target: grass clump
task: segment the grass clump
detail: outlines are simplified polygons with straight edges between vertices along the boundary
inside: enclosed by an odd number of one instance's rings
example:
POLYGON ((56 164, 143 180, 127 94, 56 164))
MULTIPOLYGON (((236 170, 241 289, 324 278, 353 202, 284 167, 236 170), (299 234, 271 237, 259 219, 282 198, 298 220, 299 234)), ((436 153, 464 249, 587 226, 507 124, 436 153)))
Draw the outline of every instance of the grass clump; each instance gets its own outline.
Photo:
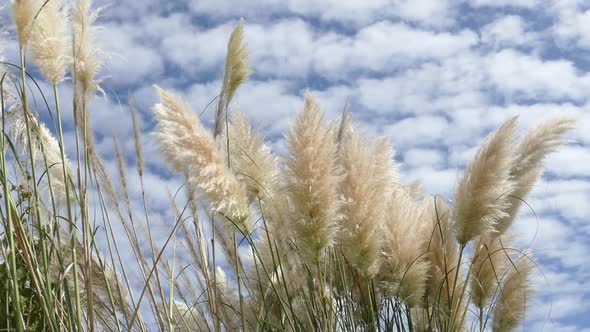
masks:
POLYGON ((147 331, 152 329, 190 331, 279 331, 339 330, 403 331, 514 330, 522 320, 532 290, 531 277, 535 271, 531 252, 514 247, 510 228, 524 200, 542 173, 542 158, 563 144, 562 135, 573 127, 572 119, 551 119, 516 139, 517 118, 510 119, 488 136, 458 181, 452 201, 424 193, 416 186, 401 186, 393 147, 387 139, 363 137, 353 126, 348 113, 331 123, 326 121, 317 101, 307 93, 298 117, 286 135, 289 155, 277 157, 242 112, 227 112, 234 95, 250 74, 243 40, 243 20, 231 35, 214 127, 206 128, 187 103, 172 92, 156 87, 160 100, 153 108, 157 122, 155 137, 168 164, 185 179, 184 191, 171 198, 169 213, 175 217, 173 225, 163 225, 151 210, 145 196, 145 170, 138 117, 132 109, 137 168, 143 210, 134 208, 127 179, 125 157, 116 142, 118 177, 109 173, 93 145, 89 101, 100 88, 97 75, 103 60, 94 40, 96 14, 89 0, 77 0, 71 9, 59 0, 12 2, 21 57, 17 69, 1 72, 2 127, 0 181, 2 188, 0 251, 0 329, 23 331, 147 331), (44 79, 53 87, 53 95, 41 104, 30 102, 31 96, 25 53, 29 47, 44 79), (69 72, 72 78, 75 140, 65 141, 58 89, 69 72), (156 241, 154 228, 167 229, 163 241, 156 241), (73 159, 66 157, 66 144, 73 144, 73 159), (52 121, 47 126, 40 120, 47 111, 52 121), (124 259, 126 250, 132 254, 133 262, 124 259))

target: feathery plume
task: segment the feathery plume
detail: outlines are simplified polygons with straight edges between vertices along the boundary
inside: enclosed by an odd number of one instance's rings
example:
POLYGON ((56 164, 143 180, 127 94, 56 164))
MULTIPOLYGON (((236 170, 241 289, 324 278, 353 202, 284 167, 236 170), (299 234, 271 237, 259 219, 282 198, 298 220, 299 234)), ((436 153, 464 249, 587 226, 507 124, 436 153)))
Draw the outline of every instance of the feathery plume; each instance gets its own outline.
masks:
MULTIPOLYGON (((71 175, 69 159, 62 160, 58 141, 55 138, 43 123, 39 122, 37 118, 29 115, 30 120, 29 122, 31 130, 33 142, 33 157, 36 161, 38 165, 46 165, 49 178, 51 182, 51 190, 59 202, 65 202, 65 198, 66 185, 72 186, 71 179, 64 179, 63 168, 65 164, 67 178, 71 175)), ((24 153, 28 153, 28 141, 26 125, 21 105, 16 105, 7 112, 7 119, 10 124, 9 133, 16 145, 20 147, 24 153)))
POLYGON ((453 299, 453 309, 455 312, 460 296, 461 290, 463 287, 461 273, 457 279, 458 284, 453 295, 453 290, 457 273, 457 266, 459 255, 459 249, 453 232, 454 230, 451 215, 451 210, 442 198, 438 196, 434 198, 428 197, 424 198, 425 209, 424 211, 425 217, 431 225, 429 231, 430 238, 427 244, 428 259, 430 263, 430 268, 428 282, 428 295, 432 301, 429 302, 439 304, 440 308, 446 311, 447 317, 451 296, 453 299))
POLYGON ((530 278, 534 267, 530 251, 525 251, 517 260, 513 268, 506 274, 505 281, 500 294, 499 299, 495 307, 493 321, 493 332, 504 332, 513 331, 523 318, 526 307, 527 301, 532 292, 532 286, 530 278))
POLYGON ((96 43, 95 39, 96 29, 94 25, 100 10, 91 10, 92 0, 77 0, 74 6, 73 15, 73 72, 75 80, 80 84, 79 88, 82 95, 86 97, 94 93, 99 87, 99 82, 95 77, 103 64, 102 55, 102 51, 96 47, 96 43))
POLYGON ((185 174, 190 185, 200 189, 206 194, 214 211, 223 215, 238 226, 243 231, 250 231, 249 212, 245 190, 228 168, 221 152, 213 137, 202 125, 196 114, 191 111, 190 106, 176 96, 156 86, 158 92, 160 96, 160 102, 153 107, 158 123, 156 134, 161 150, 174 169, 185 174))
POLYGON ((15 23, 19 41, 19 47, 23 48, 27 45, 29 41, 31 36, 31 32, 34 20, 37 13, 41 5, 42 4, 40 0, 11 0, 12 4, 12 13, 13 19, 15 23))
POLYGON ((426 285, 428 274, 430 268, 425 249, 425 243, 429 238, 428 228, 429 224, 422 211, 422 207, 411 198, 405 190, 397 188, 389 201, 383 233, 384 233, 381 265, 378 277, 385 293, 389 296, 397 296, 412 307, 420 304, 426 291, 426 285))
POLYGON ((517 117, 515 117, 504 123, 498 130, 487 137, 485 141, 478 151, 475 157, 468 165, 463 176, 457 184, 455 192, 455 204, 453 208, 456 230, 456 236, 459 243, 463 245, 478 236, 492 230, 497 220, 506 216, 506 211, 509 206, 508 199, 512 189, 512 183, 509 176, 512 164, 512 143, 515 134, 517 117))
POLYGON ((336 173, 336 144, 332 138, 333 133, 327 129, 323 122, 323 116, 316 101, 311 95, 306 94, 304 110, 298 116, 294 126, 289 131, 287 137, 288 148, 291 155, 286 162, 286 191, 288 195, 291 211, 292 227, 295 233, 299 248, 309 254, 312 259, 318 259, 326 247, 332 243, 336 232, 335 224, 338 206, 337 191, 339 177, 336 173))
POLYGON ((225 273, 221 267, 216 266, 215 277, 218 298, 217 302, 222 311, 224 323, 228 331, 236 331, 240 329, 241 323, 239 313, 240 308, 239 305, 239 298, 237 292, 228 281, 225 273))
POLYGON ((480 238, 478 250, 476 254, 473 258, 472 266, 473 272, 471 280, 471 299, 473 303, 477 308, 482 309, 486 307, 499 286, 501 278, 506 270, 509 258, 507 253, 503 246, 503 241, 498 237, 486 235, 480 238))
POLYGON ((173 323, 174 328, 182 332, 203 331, 208 331, 209 327, 206 321, 201 312, 195 307, 190 307, 183 302, 177 301, 173 301, 172 306, 171 318, 173 323))
POLYGON ((345 256, 365 277, 372 277, 378 270, 378 259, 381 247, 381 225, 386 213, 386 201, 382 198, 388 196, 396 180, 395 167, 393 160, 393 149, 386 139, 382 139, 373 147, 356 133, 351 132, 343 138, 340 154, 340 165, 344 174, 340 187, 340 193, 342 197, 339 241, 345 256))
POLYGON ((523 201, 530 192, 536 182, 542 176, 542 163, 546 155, 554 151, 561 145, 565 143, 563 139, 563 134, 574 128, 575 120, 570 118, 557 118, 549 120, 534 128, 530 129, 515 147, 514 160, 510 174, 515 184, 515 189, 508 199, 510 206, 507 212, 508 215, 498 221, 495 227, 498 234, 504 234, 513 222, 523 201))
POLYGON ((251 127, 244 114, 238 111, 234 111, 232 124, 229 129, 230 131, 229 135, 231 140, 230 147, 230 155, 232 170, 240 182, 245 185, 248 195, 249 201, 252 202, 259 198, 263 198, 267 196, 271 196, 277 179, 277 161, 270 149, 264 142, 264 137, 258 134, 257 130, 251 127))
POLYGON ((39 67, 46 80, 53 84, 57 84, 64 80, 69 58, 69 42, 67 34, 68 17, 67 8, 62 0, 52 0, 45 3, 42 7, 35 21, 31 35, 30 44, 33 59, 39 67))
POLYGON ((227 113, 227 108, 231 101, 238 87, 245 81, 252 72, 248 67, 248 53, 243 44, 244 20, 241 18, 238 24, 232 33, 229 40, 225 64, 225 70, 218 105, 216 116, 214 136, 216 137, 222 133, 225 124, 227 113))

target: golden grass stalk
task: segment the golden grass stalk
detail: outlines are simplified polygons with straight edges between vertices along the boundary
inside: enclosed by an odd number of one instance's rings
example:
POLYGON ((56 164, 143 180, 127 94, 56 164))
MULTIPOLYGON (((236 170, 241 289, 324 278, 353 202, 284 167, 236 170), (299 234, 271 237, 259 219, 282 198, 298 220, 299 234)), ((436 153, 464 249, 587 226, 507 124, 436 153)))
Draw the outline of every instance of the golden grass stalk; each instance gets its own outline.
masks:
POLYGON ((383 198, 388 196, 396 181, 393 149, 386 139, 379 140, 375 146, 370 146, 369 142, 361 137, 356 133, 350 132, 343 139, 339 157, 344 176, 340 186, 340 193, 342 197, 342 203, 340 207, 340 213, 342 217, 339 223, 340 229, 338 239, 346 259, 366 277, 373 277, 379 268, 379 256, 381 249, 381 233, 382 223, 387 213, 387 201, 383 198))
POLYGON ((64 80, 67 67, 69 66, 70 42, 67 32, 69 19, 66 6, 62 0, 51 0, 42 7, 35 21, 30 38, 30 45, 33 59, 39 67, 43 75, 47 81, 55 85, 64 80))
POLYGON ((227 50, 225 65, 225 70, 217 109, 214 134, 216 137, 222 133, 224 128, 227 114, 227 108, 231 101, 238 87, 245 81, 252 72, 248 67, 248 52, 243 43, 244 20, 241 18, 238 24, 233 31, 230 37, 227 50))
POLYGON ((42 3, 40 0, 11 0, 12 4, 12 15, 16 26, 16 30, 18 35, 19 45, 20 48, 24 48, 28 43, 30 39, 33 26, 34 19, 42 3))
POLYGON ((204 128, 195 113, 191 111, 190 106, 178 97, 156 86, 161 101, 153 107, 158 123, 156 134, 161 149, 167 160, 176 171, 186 174, 189 185, 199 189, 205 193, 211 204, 214 211, 220 213, 243 231, 250 231, 249 210, 246 192, 244 188, 228 168, 221 151, 212 135, 204 128))
POLYGON ((523 201, 533 188, 534 184, 542 176, 542 164, 545 156, 554 151, 561 145, 565 143, 563 135, 574 127, 575 120, 570 118, 555 118, 547 121, 529 130, 523 138, 518 143, 515 148, 515 157, 510 174, 515 184, 515 188, 509 198, 510 207, 507 211, 508 215, 500 219, 495 226, 496 231, 500 234, 504 234, 514 220, 523 201))
POLYGON ((429 220, 425 219, 421 205, 414 201, 405 190, 398 188, 393 194, 386 208, 387 212, 385 222, 383 244, 381 255, 381 266, 379 271, 378 278, 385 293, 389 296, 398 296, 410 306, 415 306, 421 303, 425 293, 428 274, 430 268, 425 249, 425 244, 429 237, 429 220))
POLYGON ((295 233, 299 249, 306 253, 313 259, 317 259, 322 255, 322 251, 333 242, 336 231, 336 221, 338 205, 338 187, 339 177, 336 171, 336 144, 332 138, 332 133, 323 122, 323 116, 316 101, 311 95, 306 94, 304 110, 298 115, 294 126, 290 128, 287 137, 287 142, 290 156, 286 161, 286 192, 289 197, 291 226, 295 233))
POLYGON ((455 220, 456 236, 459 244, 463 245, 478 236, 492 230, 496 222, 501 218, 507 217, 506 211, 509 206, 508 200, 513 188, 513 184, 510 180, 510 173, 513 161, 512 144, 515 134, 517 117, 515 117, 505 123, 493 133, 487 137, 475 156, 468 165, 462 178, 458 181, 455 191, 455 204, 453 208, 453 215, 455 220))
POLYGON ((505 332, 514 330, 524 317, 524 313, 530 296, 532 292, 532 284, 530 278, 534 268, 534 263, 532 259, 530 251, 525 251, 517 260, 513 267, 507 272, 500 294, 498 301, 495 306, 493 321, 493 331, 498 332, 505 332))
POLYGON ((277 159, 272 153, 270 147, 264 143, 264 137, 259 134, 250 124, 243 113, 234 110, 232 124, 229 129, 229 135, 231 139, 230 148, 230 155, 232 170, 240 182, 245 185, 249 201, 254 203, 259 198, 272 197, 276 185, 277 177, 277 159))

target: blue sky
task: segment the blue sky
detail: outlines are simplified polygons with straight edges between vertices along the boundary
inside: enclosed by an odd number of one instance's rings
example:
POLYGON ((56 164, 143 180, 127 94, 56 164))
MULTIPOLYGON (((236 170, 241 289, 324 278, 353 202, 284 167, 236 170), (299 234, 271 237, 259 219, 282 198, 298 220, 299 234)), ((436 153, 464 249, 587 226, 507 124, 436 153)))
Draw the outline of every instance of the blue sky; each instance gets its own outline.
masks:
MULTIPOLYGON (((451 199, 455 181, 485 135, 512 115, 520 115, 520 130, 555 116, 568 115, 578 118, 578 128, 568 136, 570 144, 547 159, 546 174, 527 201, 535 211, 524 209, 514 229, 520 235, 519 244, 532 246, 543 273, 536 278, 537 295, 527 317, 527 331, 590 331, 590 267, 586 262, 590 252, 590 52, 590 2, 583 0, 276 0, 247 1, 201 0, 163 1, 98 1, 97 6, 108 4, 99 21, 103 28, 100 35, 101 47, 111 54, 102 73, 107 98, 96 98, 92 109, 99 150, 114 171, 111 134, 115 130, 129 157, 131 178, 133 149, 131 120, 124 105, 131 94, 141 115, 148 170, 146 180, 150 188, 168 188, 174 193, 182 182, 170 172, 159 155, 150 134, 154 124, 151 107, 157 99, 152 84, 172 89, 184 96, 198 113, 218 94, 227 40, 240 16, 246 20, 245 38, 254 74, 238 94, 234 104, 258 124, 273 142, 277 151, 284 151, 283 133, 302 105, 302 97, 307 88, 316 96, 330 120, 338 116, 347 102, 358 125, 369 135, 387 135, 398 151, 396 159, 402 163, 403 181, 421 180, 427 192, 451 199)), ((165 190, 151 190, 147 197, 155 211, 165 211, 169 201, 165 190)), ((15 50, 9 40, 5 57, 14 60, 15 50)), ((205 123, 211 120, 213 109, 204 114, 205 123)), ((67 100, 68 88, 65 84, 62 100, 67 100)), ((140 193, 134 195, 139 209, 140 193)))

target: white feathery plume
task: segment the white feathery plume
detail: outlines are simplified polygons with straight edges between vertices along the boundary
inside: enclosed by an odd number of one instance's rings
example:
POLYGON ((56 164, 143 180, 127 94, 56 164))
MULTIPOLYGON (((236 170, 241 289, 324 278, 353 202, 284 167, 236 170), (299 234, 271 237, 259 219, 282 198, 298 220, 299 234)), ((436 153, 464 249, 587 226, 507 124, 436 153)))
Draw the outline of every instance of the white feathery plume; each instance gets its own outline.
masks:
POLYGON ((336 231, 336 221, 338 205, 337 194, 339 177, 336 170, 336 144, 332 138, 333 134, 323 122, 323 116, 316 101, 311 95, 306 94, 304 110, 299 114, 294 126, 288 131, 287 140, 290 156, 286 161, 286 191, 289 201, 292 227, 300 250, 306 252, 312 259, 317 260, 322 254, 323 250, 333 242, 336 231))
POLYGON ((211 204, 214 211, 220 213, 243 231, 250 231, 249 210, 245 189, 231 172, 228 167, 222 153, 211 134, 202 125, 195 113, 191 111, 190 106, 176 96, 156 86, 161 101, 153 107, 158 123, 156 134, 161 150, 168 161, 176 171, 185 174, 190 185, 200 189, 205 193, 211 204))
POLYGON ((513 161, 512 146, 515 134, 517 117, 513 117, 493 133, 487 137, 475 156, 468 165, 462 178, 458 181, 455 191, 455 204, 453 208, 453 216, 455 221, 456 235, 459 244, 463 245, 478 236, 493 230, 495 223, 500 219, 506 217, 506 211, 510 205, 508 201, 514 185, 510 179, 510 173, 513 161))
POLYGON ((277 159, 272 153, 270 147, 264 143, 264 137, 259 134, 250 124, 243 113, 234 110, 233 115, 232 123, 229 129, 230 143, 230 151, 231 169, 239 180, 245 185, 248 195, 249 201, 254 202, 259 198, 263 199, 267 197, 272 197, 276 185, 277 177, 277 159))
POLYGON ((92 0, 76 0, 73 9, 73 55, 74 77, 80 86, 77 88, 81 91, 77 92, 82 94, 84 98, 94 93, 99 87, 100 82, 96 79, 96 75, 99 71, 103 64, 103 56, 102 52, 96 45, 95 37, 97 28, 94 24, 101 9, 95 10, 91 10, 92 0))
POLYGON ((512 268, 506 274, 499 298, 495 306, 493 318, 493 332, 504 332, 513 331, 522 320, 532 291, 531 275, 533 271, 534 267, 530 251, 525 251, 517 260, 512 268))
POLYGON ((563 135, 574 127, 575 120, 570 118, 555 118, 547 121, 529 130, 526 134, 517 144, 515 148, 515 157, 510 174, 515 184, 515 188, 509 198, 510 207, 507 211, 508 215, 498 221, 495 227, 498 234, 504 234, 513 222, 523 201, 533 188, 534 184, 542 176, 542 164, 546 155, 554 151, 561 145, 565 143, 563 135))
MULTIPOLYGON (((439 196, 433 198, 428 196, 423 200, 425 205, 424 216, 430 224, 429 233, 430 238, 427 244, 428 259, 430 263, 430 267, 428 283, 428 295, 432 299, 432 303, 439 303, 443 309, 448 309, 451 296, 454 300, 454 308, 457 304, 462 286, 457 286, 454 296, 452 293, 455 279, 457 272, 457 266, 459 254, 459 249, 454 234, 454 230, 451 215, 451 210, 443 199, 439 196)), ((462 278, 459 272, 458 283, 462 278)))
POLYGON ((46 80, 53 84, 57 84, 64 80, 66 71, 69 64, 69 55, 71 50, 67 32, 69 18, 67 12, 67 7, 62 0, 52 0, 45 3, 42 7, 34 23, 30 41, 30 45, 33 59, 38 66, 46 80))
POLYGON ((372 277, 378 270, 378 260, 381 247, 381 235, 382 223, 386 216, 387 210, 387 202, 383 197, 388 197, 397 179, 396 166, 393 160, 393 149, 386 139, 381 139, 374 146, 370 146, 369 142, 354 132, 350 132, 343 137, 339 156, 340 163, 343 173, 343 179, 340 186, 341 202, 340 210, 341 218, 339 225, 340 230, 338 239, 346 259, 366 277, 372 277))
MULTIPOLYGON (((36 118, 30 115, 30 125, 33 142, 33 157, 36 161, 37 165, 45 165, 47 163, 47 171, 51 184, 51 190, 59 202, 65 202, 66 198, 65 193, 67 184, 72 185, 71 179, 64 179, 63 167, 65 161, 66 173, 67 177, 71 176, 70 165, 68 159, 62 160, 58 141, 55 138, 43 123, 39 122, 36 118)), ((20 105, 14 105, 7 113, 7 119, 10 124, 9 133, 14 142, 24 153, 28 153, 28 141, 26 125, 22 108, 20 105)))
POLYGON ((509 263, 509 257, 507 252, 503 246, 505 239, 502 240, 498 237, 489 234, 480 238, 478 251, 472 263, 471 292, 471 301, 477 308, 482 309, 488 305, 499 285, 502 277, 509 263))
POLYGON ((381 265, 378 277, 385 293, 389 296, 398 296, 411 307, 420 304, 426 291, 426 285, 430 268, 425 247, 430 235, 429 230, 431 224, 423 212, 423 207, 412 199, 404 189, 398 187, 394 192, 387 207, 383 241, 381 265))
POLYGON ((15 23, 19 41, 19 47, 24 48, 28 43, 30 39, 33 25, 34 18, 38 11, 42 3, 40 0, 11 0, 12 6, 12 13, 13 19, 15 23))
POLYGON ((235 28, 230 37, 227 50, 225 66, 225 71, 220 94, 216 116, 214 136, 216 137, 222 133, 225 126, 227 112, 227 108, 231 101, 237 89, 248 77, 252 73, 248 66, 248 53, 243 44, 244 20, 240 19, 239 23, 235 28))
POLYGON ((196 307, 190 307, 183 302, 177 301, 173 301, 172 306, 171 318, 175 329, 182 332, 205 331, 209 330, 209 327, 202 314, 196 307))

